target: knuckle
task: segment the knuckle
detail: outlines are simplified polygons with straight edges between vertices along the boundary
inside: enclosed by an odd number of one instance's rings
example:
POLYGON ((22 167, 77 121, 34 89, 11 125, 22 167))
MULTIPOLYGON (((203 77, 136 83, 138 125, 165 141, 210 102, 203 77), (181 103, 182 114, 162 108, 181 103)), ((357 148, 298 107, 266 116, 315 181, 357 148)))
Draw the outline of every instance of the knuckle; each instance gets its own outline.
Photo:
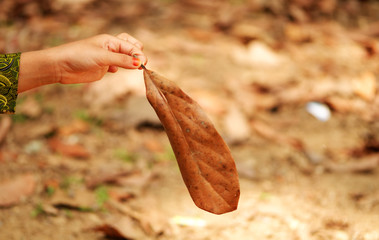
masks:
POLYGON ((129 37, 130 36, 126 33, 121 33, 117 35, 117 37, 126 41, 129 37))

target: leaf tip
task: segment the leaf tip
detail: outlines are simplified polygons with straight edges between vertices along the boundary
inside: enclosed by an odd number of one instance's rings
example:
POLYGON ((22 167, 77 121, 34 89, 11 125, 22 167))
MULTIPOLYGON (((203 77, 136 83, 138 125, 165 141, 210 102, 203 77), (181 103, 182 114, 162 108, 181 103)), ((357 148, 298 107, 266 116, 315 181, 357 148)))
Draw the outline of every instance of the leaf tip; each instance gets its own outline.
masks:
POLYGON ((228 199, 223 199, 222 201, 214 199, 216 201, 209 201, 209 199, 205 198, 193 198, 195 205, 201 209, 214 214, 219 215, 235 211, 238 207, 238 205, 240 194, 240 189, 238 188, 235 193, 233 197, 228 199))

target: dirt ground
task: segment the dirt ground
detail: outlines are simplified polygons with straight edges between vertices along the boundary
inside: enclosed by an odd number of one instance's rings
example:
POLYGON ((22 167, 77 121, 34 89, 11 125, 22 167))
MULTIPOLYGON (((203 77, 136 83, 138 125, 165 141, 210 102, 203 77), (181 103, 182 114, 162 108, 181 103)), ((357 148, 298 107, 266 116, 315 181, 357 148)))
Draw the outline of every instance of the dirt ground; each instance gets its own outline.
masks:
MULTIPOLYGON (((86 85, 50 85, 19 95, 16 114, 1 116, 0 133, 10 121, 11 127, 1 141, 0 183, 21 181, 13 189, 20 192, 29 182, 32 192, 26 191, 21 200, 0 209, 0 239, 76 240, 85 239, 296 239, 379 240, 379 123, 379 99, 377 95, 379 67, 379 20, 375 11, 379 6, 375 1, 354 1, 341 5, 340 1, 320 1, 330 8, 313 5, 315 1, 288 1, 289 7, 277 0, 270 4, 259 1, 108 1, 82 0, 76 2, 59 0, 53 1, 5 1, 0 4, 3 10, 0 15, 0 52, 29 51, 56 45, 102 33, 114 34, 128 32, 143 42, 149 62, 146 66, 174 81, 203 107, 231 149, 239 172, 241 195, 238 210, 228 214, 214 215, 197 208, 192 201, 183 182, 166 134, 145 97, 142 71, 121 70, 114 74, 107 74, 103 80, 86 85), (331 112, 330 118, 323 122, 306 111, 309 102, 316 102, 331 112)), ((0 192, 4 196, 11 193, 0 192)))

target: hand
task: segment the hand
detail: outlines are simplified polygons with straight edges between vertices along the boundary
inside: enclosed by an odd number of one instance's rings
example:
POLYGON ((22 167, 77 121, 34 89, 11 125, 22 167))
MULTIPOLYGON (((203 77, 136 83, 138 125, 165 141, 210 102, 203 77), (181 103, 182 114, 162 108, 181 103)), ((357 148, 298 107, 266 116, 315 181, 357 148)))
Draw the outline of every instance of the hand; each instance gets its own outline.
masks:
POLYGON ((53 83, 71 84, 76 83, 85 83, 100 80, 106 72, 117 72, 118 67, 130 69, 136 69, 141 67, 141 64, 146 64, 147 59, 143 53, 143 44, 128 34, 122 32, 117 37, 105 34, 74 42, 48 49, 39 51, 22 53, 20 61, 19 84, 18 93, 40 86, 53 83), (137 55, 137 58, 132 57, 137 55))

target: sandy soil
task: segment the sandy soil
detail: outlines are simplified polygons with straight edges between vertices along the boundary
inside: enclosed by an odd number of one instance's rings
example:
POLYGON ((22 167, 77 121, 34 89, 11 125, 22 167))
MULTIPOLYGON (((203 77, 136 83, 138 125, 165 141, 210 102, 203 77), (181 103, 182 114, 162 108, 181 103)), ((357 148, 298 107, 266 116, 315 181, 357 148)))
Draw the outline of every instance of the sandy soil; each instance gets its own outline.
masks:
POLYGON ((320 29, 319 34, 308 35, 313 40, 305 44, 296 42, 291 34, 285 37, 286 44, 275 38, 274 30, 263 35, 265 25, 277 24, 276 20, 264 16, 255 22, 259 33, 250 43, 258 43, 258 54, 236 35, 213 29, 212 21, 200 11, 184 12, 182 18, 177 16, 178 6, 166 8, 162 0, 162 9, 153 5, 142 11, 136 3, 125 19, 119 16, 106 20, 112 8, 104 8, 104 16, 98 10, 84 11, 81 19, 73 9, 69 16, 75 20, 62 23, 63 13, 47 17, 35 17, 24 27, 17 23, 2 27, 1 31, 13 33, 1 38, 6 43, 18 38, 18 43, 7 45, 5 52, 18 48, 23 51, 49 46, 103 32, 114 34, 125 30, 144 42, 149 61, 148 67, 177 82, 179 86, 203 106, 230 147, 239 171, 241 188, 241 196, 238 210, 224 215, 213 215, 196 208, 185 187, 165 134, 145 98, 141 71, 120 71, 94 84, 75 86, 52 85, 19 95, 18 114, 11 116, 13 123, 1 149, 0 180, 11 179, 28 172, 36 176, 36 186, 33 194, 14 206, 0 209, 0 239, 73 239, 105 239, 105 233, 93 230, 107 221, 115 223, 114 217, 125 216, 135 225, 122 225, 125 238, 142 239, 302 239, 370 240, 379 239, 379 173, 376 161, 363 170, 361 164, 371 157, 375 158, 379 149, 376 139, 379 133, 376 121, 376 84, 373 100, 364 99, 344 80, 358 78, 368 71, 378 83, 378 55, 367 57, 366 49, 346 35, 350 29, 331 35, 327 31, 346 28, 335 23, 312 23, 299 30, 303 34, 309 34, 306 29, 320 29), (82 145, 89 152, 90 158, 79 159, 54 152, 51 146, 51 138, 58 135, 68 142, 82 145), (327 122, 319 121, 306 111, 306 105, 310 101, 326 102, 333 113, 327 122), (108 183, 103 182, 95 189, 88 188, 85 181, 116 171, 130 171, 131 175, 113 177, 116 182, 108 183), (128 193, 130 197, 122 201, 116 201, 111 191, 128 193), (336 96, 346 101, 348 108, 344 108, 332 101, 336 96), (134 15, 140 12, 145 17, 130 25, 134 15), (99 204, 102 187, 106 188, 105 201, 99 204), (34 42, 29 43, 25 38, 41 40, 41 46, 34 42), (338 48, 343 45, 351 57, 338 48), (49 193, 46 186, 53 186, 54 192, 49 193), (260 59, 251 60, 256 53, 260 59))

